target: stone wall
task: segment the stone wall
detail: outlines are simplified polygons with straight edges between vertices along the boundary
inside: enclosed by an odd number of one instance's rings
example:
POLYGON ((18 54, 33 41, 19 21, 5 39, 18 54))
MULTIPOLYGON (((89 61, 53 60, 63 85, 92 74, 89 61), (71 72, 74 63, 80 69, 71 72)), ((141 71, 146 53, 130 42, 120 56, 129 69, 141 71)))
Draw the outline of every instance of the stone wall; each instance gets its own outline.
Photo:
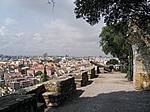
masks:
MULTIPOLYGON (((144 62, 143 61, 145 60, 138 60, 136 59, 134 63, 134 68, 133 81, 133 85, 135 89, 140 90, 149 90, 150 88, 150 72, 145 66, 144 62)), ((150 63, 150 61, 148 62, 150 63)), ((150 64, 149 65, 150 68, 150 64)))
POLYGON ((38 110, 38 106, 37 103, 36 98, 33 94, 27 95, 19 95, 19 96, 14 94, 13 95, 9 95, 2 97, 0 97, 0 112, 39 112, 42 110, 38 110))
POLYGON ((69 76, 73 76, 75 79, 76 87, 78 88, 86 85, 88 81, 88 76, 87 71, 81 70, 77 70, 79 71, 76 71, 72 73, 69 74, 69 76))
POLYGON ((65 75, 65 76, 60 77, 54 80, 49 81, 48 83, 44 83, 44 87, 45 85, 46 92, 42 94, 45 100, 46 104, 48 107, 53 106, 58 106, 62 101, 68 97, 73 93, 74 93, 76 89, 75 80, 74 82, 74 77, 69 76, 65 75))
POLYGON ((149 31, 150 27, 150 23, 149 18, 141 18, 137 16, 134 17, 136 18, 129 22, 129 30, 127 35, 127 39, 130 44, 132 45, 134 61, 133 64, 133 85, 135 89, 140 90, 150 90, 150 33, 149 31), (142 29, 140 24, 141 24, 142 22, 142 27, 144 23, 144 26, 143 28, 142 29), (142 20, 145 19, 145 21, 142 20))
MULTIPOLYGON (((63 76, 56 79, 50 80, 46 82, 29 87, 23 89, 16 93, 2 97, 0 97, 0 112, 40 112, 40 111, 42 112, 42 109, 46 108, 48 106, 46 101, 47 101, 43 95, 44 93, 49 92, 50 94, 56 92, 54 93, 60 93, 60 97, 61 97, 60 103, 66 98, 70 96, 72 93, 76 91, 76 86, 74 81, 74 77, 69 76, 65 75, 67 76, 63 76)), ((55 95, 51 95, 53 98, 54 99, 56 94, 55 95)), ((56 105, 52 105, 50 106, 54 106, 56 105)))
MULTIPOLYGON (((27 87, 21 90, 17 93, 14 94, 22 95, 35 94, 36 101, 39 102, 44 103, 45 107, 46 105, 44 99, 42 95, 45 91, 46 93, 46 91, 45 87, 43 83, 41 83, 36 85, 28 87, 27 87)), ((48 81, 47 82, 48 84, 48 81)))
POLYGON ((95 67, 90 67, 86 68, 83 70, 87 71, 88 77, 88 79, 91 79, 96 77, 96 74, 95 67))
POLYGON ((72 74, 67 74, 60 77, 59 78, 50 80, 43 83, 38 84, 33 86, 21 89, 20 91, 13 94, 1 97, 0 98, 0 112, 43 112, 45 107, 52 106, 57 106, 60 104, 68 97, 76 91, 76 85, 75 81, 78 80, 80 80, 81 85, 86 85, 88 78, 93 78, 95 74, 95 69, 93 68, 89 68, 87 69, 82 71, 78 71, 72 74), (88 70, 89 69, 91 70, 88 70))

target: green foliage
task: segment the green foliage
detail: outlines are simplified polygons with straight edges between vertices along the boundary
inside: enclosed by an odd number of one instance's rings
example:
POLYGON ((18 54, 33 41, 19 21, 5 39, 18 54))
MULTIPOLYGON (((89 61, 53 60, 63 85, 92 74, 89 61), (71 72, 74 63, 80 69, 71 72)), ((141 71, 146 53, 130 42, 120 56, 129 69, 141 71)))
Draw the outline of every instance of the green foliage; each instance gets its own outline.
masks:
POLYGON ((22 69, 20 70, 21 74, 27 74, 27 70, 29 70, 29 68, 25 68, 27 69, 22 69))
POLYGON ((114 59, 110 59, 110 60, 106 62, 106 65, 115 65, 119 63, 118 60, 114 59))
POLYGON ((58 63, 62 60, 60 59, 55 59, 57 60, 53 60, 53 63, 58 63))
POLYGON ((46 60, 40 60, 40 64, 43 64, 45 61, 46 60))
POLYGON ((53 60, 48 60, 48 62, 53 62, 53 60))
POLYGON ((100 35, 100 46, 102 46, 102 50, 105 54, 109 54, 109 52, 112 56, 117 57, 124 66, 127 67, 128 63, 128 57, 131 53, 132 52, 132 48, 131 46, 124 37, 123 35, 124 35, 127 30, 127 25, 128 27, 127 22, 125 26, 122 22, 121 22, 118 23, 114 25, 108 26, 103 27, 102 31, 100 35), (117 28, 118 30, 115 29, 117 28))
POLYGON ((61 65, 57 63, 56 65, 55 63, 56 66, 60 68, 61 66, 61 65))
POLYGON ((123 66, 121 66, 121 71, 120 69, 121 73, 127 73, 128 69, 127 67, 123 66))
POLYGON ((54 60, 41 60, 41 64, 44 64, 42 63, 47 61, 48 62, 58 63, 62 60, 60 59, 56 59, 54 60))
POLYGON ((37 76, 43 74, 42 71, 38 71, 33 75, 37 76))
POLYGON ((21 69, 21 68, 25 66, 22 64, 21 63, 18 67, 21 69))
POLYGON ((75 14, 76 14, 76 18, 82 18, 86 20, 90 25, 94 25, 98 23, 102 17, 104 18, 104 22, 108 24, 106 25, 111 25, 116 23, 119 21, 128 21, 132 19, 137 16, 143 21, 138 25, 142 28, 143 26, 141 25, 145 23, 145 19, 149 18, 150 21, 150 1, 148 0, 112 0, 75 0, 75 2, 74 2, 76 6, 74 10, 75 14))
POLYGON ((47 76, 46 65, 44 67, 44 75, 42 81, 43 82, 47 81, 47 76))
POLYGON ((20 69, 21 74, 26 74, 26 69, 22 69, 21 71, 20 69))

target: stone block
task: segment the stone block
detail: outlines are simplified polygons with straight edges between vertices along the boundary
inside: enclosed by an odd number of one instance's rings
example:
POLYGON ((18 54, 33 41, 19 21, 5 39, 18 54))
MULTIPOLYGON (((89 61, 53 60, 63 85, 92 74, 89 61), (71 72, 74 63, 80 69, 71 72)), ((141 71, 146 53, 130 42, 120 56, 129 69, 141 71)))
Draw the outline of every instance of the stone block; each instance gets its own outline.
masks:
POLYGON ((90 67, 85 69, 86 70, 88 75, 88 79, 91 79, 96 77, 95 70, 95 68, 93 68, 90 67))
POLYGON ((82 83, 82 79, 75 79, 76 87, 79 88, 83 86, 82 83))
POLYGON ((62 100, 62 98, 61 93, 53 92, 46 92, 42 94, 45 100, 47 106, 49 107, 54 106, 58 106, 62 100))
MULTIPOLYGON (((71 75, 69 76, 73 76, 75 79, 76 84, 78 82, 76 82, 78 78, 81 82, 81 86, 86 85, 88 81, 88 75, 87 71, 83 71, 85 70, 81 71, 77 71, 69 74, 71 75)), ((77 87, 78 87, 78 86, 77 85, 77 87)))
POLYGON ((141 75, 139 74, 134 74, 133 77, 134 80, 139 81, 141 80, 141 75))
POLYGON ((46 91, 46 92, 42 94, 47 106, 58 106, 62 101, 73 93, 76 89, 75 80, 74 82, 74 77, 68 76, 64 76, 57 78, 57 79, 46 82, 44 84, 46 91))
POLYGON ((150 88, 150 78, 149 74, 139 73, 135 74, 133 76, 134 81, 133 79, 133 85, 136 90, 149 90, 150 88))
POLYGON ((37 108, 37 104, 36 100, 35 95, 31 94, 33 95, 22 95, 10 94, 12 95, 4 96, 5 97, 0 97, 0 101, 2 101, 0 104, 0 112, 34 112, 37 108))
POLYGON ((3 105, 3 107, 0 107, 0 112, 9 112, 9 110, 10 110, 8 105, 3 105))
POLYGON ((44 111, 45 108, 44 103, 37 102, 37 108, 36 112, 44 112, 44 111))
POLYGON ((134 89, 138 90, 142 90, 142 88, 143 90, 141 81, 133 81, 133 83, 134 89))

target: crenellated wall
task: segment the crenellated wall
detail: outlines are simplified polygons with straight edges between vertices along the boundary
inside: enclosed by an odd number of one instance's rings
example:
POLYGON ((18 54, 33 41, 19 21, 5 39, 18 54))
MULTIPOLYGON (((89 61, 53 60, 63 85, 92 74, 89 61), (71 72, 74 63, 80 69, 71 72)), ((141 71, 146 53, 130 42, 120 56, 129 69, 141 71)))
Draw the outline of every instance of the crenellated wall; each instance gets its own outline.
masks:
POLYGON ((76 75, 67 74, 60 77, 59 78, 50 80, 33 86, 25 88, 16 93, 9 95, 1 97, 0 98, 0 112, 40 112, 44 112, 44 108, 51 106, 56 106, 60 105, 63 101, 65 99, 70 96, 70 95, 76 91, 76 85, 75 81, 78 75, 78 79, 81 79, 83 84, 86 85, 87 80, 88 82, 88 77, 91 78, 95 75, 95 69, 93 68, 87 68, 86 70, 80 71, 73 73, 76 75))

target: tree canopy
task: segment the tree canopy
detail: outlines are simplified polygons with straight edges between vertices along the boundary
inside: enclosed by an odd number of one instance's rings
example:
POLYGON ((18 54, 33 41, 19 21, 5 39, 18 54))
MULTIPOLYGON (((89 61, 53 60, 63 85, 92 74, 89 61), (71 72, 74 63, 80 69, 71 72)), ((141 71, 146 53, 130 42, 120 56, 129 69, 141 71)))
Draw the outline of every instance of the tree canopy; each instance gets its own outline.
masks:
MULTIPOLYGON (((74 2, 76 6, 74 10, 75 14, 76 14, 76 18, 82 18, 86 20, 90 25, 94 25, 98 23, 101 19, 102 18, 104 18, 104 22, 108 25, 114 25, 120 21, 121 21, 123 25, 127 25, 125 24, 130 21, 131 24, 129 24, 128 31, 123 34, 125 36, 128 38, 128 42, 129 42, 132 44, 137 44, 141 47, 143 46, 147 46, 147 48, 150 54, 150 0, 75 0, 75 2, 74 2), (135 27, 136 25, 136 29, 135 27)), ((117 28, 116 31, 118 30, 121 31, 120 28, 120 26, 116 27, 113 28, 117 28)))
POLYGON ((147 26, 147 22, 150 22, 150 0, 75 0, 75 2, 74 2, 76 6, 74 10, 75 14, 76 14, 76 18, 82 18, 86 20, 90 25, 94 25, 98 23, 102 17, 104 18, 104 22, 108 25, 111 25, 116 23, 119 21, 124 21, 125 25, 128 20, 133 20, 137 19, 138 21, 138 23, 136 23, 140 29, 144 29, 145 30, 149 29, 148 31, 150 31, 150 30, 149 26, 147 26))
POLYGON ((110 60, 106 62, 106 65, 112 65, 110 64, 114 65, 119 64, 118 60, 114 59, 110 59, 110 60))
POLYGON ((109 26, 110 26, 114 25, 116 30, 114 31, 118 31, 122 32, 121 27, 127 24, 127 22, 131 22, 130 23, 128 27, 128 31, 127 31, 121 34, 128 38, 126 40, 131 44, 137 44, 141 50, 142 52, 145 48, 146 49, 145 51, 150 53, 150 0, 75 0, 75 2, 74 2, 76 6, 74 10, 75 14, 76 14, 76 18, 82 18, 86 20, 90 25, 94 25, 98 23, 101 19, 103 16, 105 24, 109 26), (120 26, 115 24, 121 21, 122 25, 120 26))
POLYGON ((47 76, 46 65, 44 67, 44 75, 42 81, 43 82, 47 81, 47 76))
POLYGON ((37 76, 43 74, 42 71, 38 71, 33 75, 37 76))
POLYGON ((128 56, 132 54, 132 49, 130 44, 129 44, 124 36, 124 34, 128 29, 127 30, 128 25, 126 22, 126 25, 123 25, 122 22, 120 22, 114 25, 120 28, 120 30, 116 30, 116 27, 115 28, 113 24, 112 26, 106 26, 102 28, 102 31, 100 35, 101 40, 100 41, 100 46, 102 46, 102 50, 105 54, 109 54, 109 53, 115 57, 116 57, 120 60, 121 64, 123 64, 127 69, 128 61, 128 56))

